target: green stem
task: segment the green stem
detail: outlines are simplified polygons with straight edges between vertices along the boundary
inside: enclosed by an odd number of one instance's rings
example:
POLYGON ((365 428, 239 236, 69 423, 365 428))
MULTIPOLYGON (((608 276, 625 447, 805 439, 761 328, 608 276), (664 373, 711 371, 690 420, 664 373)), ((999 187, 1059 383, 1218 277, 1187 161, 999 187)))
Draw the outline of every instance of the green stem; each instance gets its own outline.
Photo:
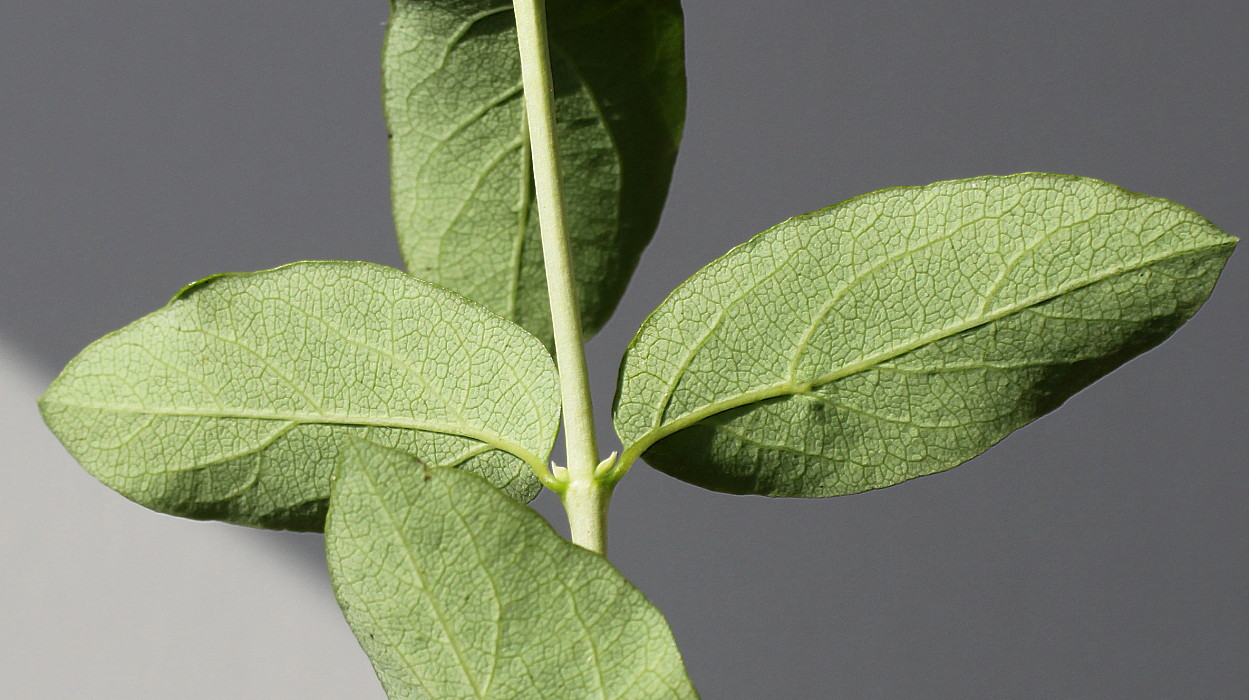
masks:
POLYGON ((514 5, 535 188, 556 352, 561 385, 567 464, 567 483, 561 495, 569 518, 572 541, 590 550, 606 553, 606 520, 611 486, 600 482, 594 474, 599 462, 580 315, 576 297, 569 244, 565 221, 562 182, 555 135, 555 116, 544 0, 514 0, 514 5))
POLYGON ((597 481, 574 481, 568 485, 561 497, 569 520, 571 541, 587 548, 605 555, 607 540, 607 513, 612 492, 612 485, 607 485, 597 481))

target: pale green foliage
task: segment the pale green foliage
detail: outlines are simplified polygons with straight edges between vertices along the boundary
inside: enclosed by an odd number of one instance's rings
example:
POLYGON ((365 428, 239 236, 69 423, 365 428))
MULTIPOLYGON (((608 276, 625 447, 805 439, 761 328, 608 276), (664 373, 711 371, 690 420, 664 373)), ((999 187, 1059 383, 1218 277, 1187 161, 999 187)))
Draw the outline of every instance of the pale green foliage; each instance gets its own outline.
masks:
POLYGON ((1027 173, 879 191, 781 224, 732 251, 679 287, 645 322, 625 356, 614 419, 629 459, 644 451, 648 463, 676 477, 716 490, 783 496, 832 496, 879 488, 956 466, 1057 405, 1098 377, 1169 336, 1205 301, 1236 241, 1190 210, 1164 200, 1133 194, 1097 180, 1027 173))
POLYGON ((523 50, 531 98, 546 94, 542 2, 520 5, 525 41, 518 47, 511 0, 393 0, 384 56, 384 99, 391 143, 394 214, 403 256, 412 275, 367 263, 300 263, 260 273, 216 276, 186 288, 166 307, 94 343, 69 364, 40 402, 45 420, 74 456, 98 479, 137 502, 166 513, 274 528, 326 530, 328 561, 343 611, 391 698, 678 700, 696 698, 663 616, 603 558, 560 538, 525 502, 545 483, 562 494, 575 540, 602 551, 610 491, 637 457, 681 479, 724 492, 827 497, 883 487, 956 466, 1057 405, 1095 379, 1167 337, 1204 303, 1236 241, 1184 207, 1087 179, 1037 173, 879 191, 781 224, 726 254, 679 287, 644 323, 624 356, 613 418, 626 450, 619 461, 597 459, 572 299, 574 286, 584 330, 594 332, 609 318, 659 220, 684 120, 683 26, 679 0, 548 0, 557 159, 544 100, 532 100, 544 212, 558 212, 556 171, 562 168, 567 222, 544 221, 549 249, 561 252, 563 228, 571 234, 572 269, 553 254, 558 283, 548 297, 520 67, 523 50), (570 451, 566 470, 546 467, 560 421, 560 378, 544 345, 552 346, 551 298, 557 305, 570 451))
POLYGON ((427 469, 407 455, 353 440, 334 485, 326 530, 328 559, 337 595, 347 618, 391 699, 523 698, 629 700, 678 700, 698 697, 687 678, 667 624, 658 611, 602 557, 564 541, 536 512, 507 498, 476 475, 444 468, 427 469))
MULTIPOLYGON (((522 98, 519 55, 510 0, 394 0, 384 56, 385 105, 391 137, 392 195, 401 250, 412 275, 447 286, 518 323, 551 345, 551 327, 522 98)), ((685 94, 681 11, 678 0, 552 0, 548 1, 560 152, 579 303, 586 332, 598 330, 614 310, 642 251, 654 232, 664 203, 683 122, 685 94)))
POLYGON ((420 455, 428 464, 460 467, 483 475, 516 499, 529 500, 540 487, 531 465, 543 468, 557 432, 559 415, 557 379, 550 356, 537 341, 515 325, 454 294, 390 268, 366 263, 300 263, 264 272, 213 277, 183 290, 168 306, 94 343, 72 361, 40 400, 44 419, 75 457, 99 480, 139 503, 167 513, 275 528, 321 529, 333 470, 344 439, 354 435, 420 455))

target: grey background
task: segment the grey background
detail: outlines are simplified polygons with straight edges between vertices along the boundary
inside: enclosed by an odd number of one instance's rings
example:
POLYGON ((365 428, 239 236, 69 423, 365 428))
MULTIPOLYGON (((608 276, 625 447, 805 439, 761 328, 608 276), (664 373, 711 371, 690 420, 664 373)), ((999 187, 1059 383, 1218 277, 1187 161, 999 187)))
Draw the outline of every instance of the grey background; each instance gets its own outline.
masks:
MULTIPOLYGON (((381 692, 330 599, 318 537, 253 531, 163 517, 132 506, 80 472, 42 429, 29 403, 61 365, 89 341, 161 305, 180 285, 218 271, 263 269, 296 259, 347 258, 398 264, 389 209, 377 61, 387 3, 293 0, 211 2, 5 0, 0 7, 0 455, 0 696, 17 698, 381 698, 381 692)), ((966 466, 879 492, 825 501, 768 500, 712 494, 638 467, 617 491, 612 520, 612 559, 668 616, 697 686, 709 698, 1241 698, 1249 694, 1249 537, 1247 448, 1249 257, 1235 254, 1212 300, 1173 340, 1126 366, 966 466)), ((1191 206, 1236 236, 1248 233, 1249 4, 1241 2, 737 2, 686 0, 690 105, 686 137, 664 221, 615 319, 589 346, 598 406, 608 408, 619 353, 644 316, 680 281, 728 248, 782 219, 882 187, 993 173, 1041 170, 1094 176, 1191 206)), ((557 520, 558 505, 544 496, 537 507, 557 520)))

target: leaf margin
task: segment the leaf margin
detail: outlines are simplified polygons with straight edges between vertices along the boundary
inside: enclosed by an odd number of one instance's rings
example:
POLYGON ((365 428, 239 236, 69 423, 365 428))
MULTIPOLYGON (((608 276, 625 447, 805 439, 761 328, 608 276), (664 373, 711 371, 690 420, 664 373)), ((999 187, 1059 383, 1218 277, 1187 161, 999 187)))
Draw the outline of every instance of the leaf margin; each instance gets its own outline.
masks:
MULTIPOLYGON (((1218 244, 1175 254, 1147 263, 1151 266, 1200 250, 1225 250, 1223 264, 1234 250, 1239 240, 1193 210, 1166 198, 1140 193, 1097 178, 1065 174, 1027 171, 1005 175, 984 175, 940 181, 922 185, 907 185, 884 188, 857 195, 834 204, 788 218, 743 241, 705 265, 679 284, 647 315, 626 347, 618 370, 616 389, 612 403, 613 426, 624 445, 620 459, 608 476, 613 483, 623 477, 637 460, 647 460, 647 452, 667 438, 720 416, 772 400, 792 397, 854 374, 831 372, 810 382, 795 384, 777 392, 780 385, 738 395, 736 399, 716 408, 689 412, 669 422, 663 422, 663 412, 673 395, 666 396, 664 407, 657 413, 661 424, 630 440, 623 436, 617 418, 626 381, 626 364, 634 349, 642 342, 645 330, 661 321, 661 314, 688 284, 704 273, 776 236, 784 235, 786 227, 819 217, 831 211, 868 198, 947 185, 965 185, 988 181, 1006 181, 1029 178, 1044 178, 1085 183, 1104 188, 1127 200, 1149 200, 1185 213, 1223 238, 1218 244)), ((948 337, 984 326, 1036 306, 1133 271, 1129 269, 1072 287, 998 317, 977 323, 938 339, 928 341, 879 360, 875 364, 889 361, 948 337)), ((728 490, 689 480, 666 469, 658 469, 677 478, 711 490, 734 494, 754 494, 772 497, 832 497, 850 494, 834 493, 816 495, 763 493, 750 490, 728 490)), ((935 471, 852 493, 883 488, 951 469, 966 462, 969 458, 935 471)), ((977 453, 982 453, 1017 430, 1059 407, 1060 403, 1007 432, 977 453)), ((1179 329, 1187 318, 1155 343, 1127 358, 1124 362, 1156 346, 1179 329)), ((1208 295, 1223 270, 1221 264, 1211 283, 1208 295)), ((1194 314, 1206 300, 1204 296, 1194 309, 1194 314)))
MULTIPOLYGON (((557 372, 549 352, 539 340, 510 320, 443 286, 417 278, 400 269, 365 261, 325 260, 302 260, 262 270, 216 273, 185 285, 164 305, 94 340, 69 360, 36 402, 44 422, 76 461, 94 478, 129 500, 160 513, 198 520, 213 520, 252 527, 301 531, 321 531, 328 499, 328 479, 322 497, 261 514, 220 516, 215 509, 177 510, 143 501, 143 489, 137 490, 120 485, 118 466, 84 462, 79 450, 69 444, 73 437, 62 438, 54 424, 61 421, 51 415, 53 407, 110 412, 110 407, 77 404, 72 401, 58 401, 52 396, 63 380, 76 381, 71 372, 83 359, 97 352, 109 353, 109 344, 117 341, 118 337, 147 325, 153 325, 177 313, 177 304, 193 304, 195 295, 212 292, 216 286, 234 280, 286 274, 302 269, 340 267, 378 272, 432 290, 445 301, 476 314, 482 314, 511 329, 547 359, 547 379, 551 380, 555 399, 547 419, 556 429, 547 441, 545 454, 536 454, 526 447, 499 434, 469 433, 414 421, 409 425, 302 419, 297 417, 261 416, 257 420, 289 421, 293 427, 327 426, 409 430, 463 437, 487 445, 487 449, 466 459, 497 450, 509 454, 529 467, 517 473, 524 479, 535 478, 534 482, 517 492, 517 497, 531 500, 546 486, 555 484, 546 464, 554 445, 560 412, 557 394, 557 372)), ((271 447, 273 441, 267 439, 260 448, 229 455, 196 468, 209 467, 259 455, 271 447)), ((163 472, 148 474, 148 479, 158 481, 167 475, 163 472)))
MULTIPOLYGON (((391 694, 397 690, 393 681, 381 666, 394 659, 377 660, 369 646, 376 644, 375 633, 357 629, 355 603, 346 596, 345 590, 360 577, 341 570, 339 562, 348 557, 339 553, 339 531, 343 528, 344 492, 351 477, 344 475, 348 471, 364 472, 364 468, 358 465, 352 466, 351 461, 359 455, 381 457, 404 462, 422 471, 420 482, 427 484, 441 476, 461 483, 448 490, 456 494, 473 490, 498 493, 498 489, 478 474, 444 467, 429 467, 407 454, 370 442, 366 439, 352 438, 349 447, 343 451, 332 478, 330 507, 327 519, 325 548, 335 595, 360 644, 368 656, 389 697, 396 698, 409 696, 391 694)), ((496 514, 492 520, 514 520, 508 532, 514 534, 526 528, 537 533, 553 547, 575 560, 579 559, 609 578, 613 578, 625 596, 631 597, 634 606, 657 618, 665 639, 665 653, 672 655, 668 662, 676 662, 681 678, 674 679, 681 692, 670 696, 696 700, 699 696, 688 677, 682 657, 673 639, 671 629, 665 617, 633 583, 626 578, 602 555, 574 544, 561 537, 551 524, 532 508, 509 498, 499 498, 494 501, 500 506, 500 512, 510 510, 511 514, 504 518, 496 514), (523 520, 524 526, 516 525, 523 520)), ((563 590, 570 593, 575 582, 566 581, 562 576, 575 566, 555 570, 555 579, 563 590)), ((631 686, 621 695, 603 695, 614 700, 649 700, 652 696, 636 696, 630 693, 631 686)), ((386 496, 375 489, 371 496, 380 501, 386 496)), ((375 475, 370 475, 369 480, 375 487, 381 484, 375 475)), ((386 481, 388 490, 396 490, 393 478, 386 481)), ((472 696, 481 698, 496 697, 478 691, 472 696)), ((577 659, 565 658, 564 665, 577 663, 577 659)), ((409 538, 400 532, 399 539, 406 545, 409 538)), ((373 614, 365 610, 359 617, 369 617, 373 614)), ((384 508, 391 519, 395 521, 395 514, 384 508)), ((408 562, 417 565, 408 552, 408 562)), ((410 670, 414 670, 412 663, 404 661, 410 670)), ((582 623, 582 628, 588 633, 591 629, 582 623)), ((413 501, 408 499, 409 508, 414 508, 413 501)), ((405 523, 410 519, 405 516, 400 519, 405 523)), ((380 568, 374 567, 369 572, 376 572, 380 568)), ((637 623, 636 614, 630 622, 637 623)), ((466 678, 470 672, 464 668, 466 678)), ((419 683, 407 683, 413 687, 419 683)), ((448 635, 448 641, 455 646, 448 635)), ((444 629, 444 634, 451 634, 444 629)), ((436 615, 441 619, 442 613, 436 615)))

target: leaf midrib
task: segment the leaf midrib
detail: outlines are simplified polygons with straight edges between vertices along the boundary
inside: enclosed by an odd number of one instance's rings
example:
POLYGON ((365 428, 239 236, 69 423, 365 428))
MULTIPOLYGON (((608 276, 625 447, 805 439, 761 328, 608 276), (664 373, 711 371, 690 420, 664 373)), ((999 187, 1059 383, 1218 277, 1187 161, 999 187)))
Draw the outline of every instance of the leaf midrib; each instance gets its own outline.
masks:
POLYGON ((403 418, 366 418, 322 413, 308 414, 237 410, 165 409, 119 405, 104 405, 44 399, 39 402, 45 406, 56 406, 81 410, 90 410, 137 415, 170 417, 217 418, 289 422, 295 425, 334 425, 348 427, 367 427, 405 429, 466 437, 484 443, 511 454, 532 466, 544 467, 544 461, 526 448, 491 431, 471 426, 403 418))
MULTIPOLYGON (((403 525, 380 490, 380 485, 371 470, 361 470, 368 482, 370 494, 378 505, 380 510, 391 524, 393 534, 397 536, 403 554, 409 565, 409 569, 416 578, 417 585, 423 593, 444 635, 451 646, 459 666, 476 697, 481 698, 485 697, 468 663, 466 654, 436 596, 426 583, 425 578, 413 554, 414 548, 403 525)), ((404 654, 400 653, 406 665, 414 671, 416 670, 404 654)))
MULTIPOLYGON (((522 104, 519 136, 507 146, 483 172, 492 172, 503 158, 519 147, 522 152, 520 172, 520 198, 516 232, 514 236, 509 264, 509 280, 506 310, 508 319, 518 319, 522 280, 525 275, 523 255, 533 203, 533 196, 529 183, 532 167, 528 157, 528 133, 526 117, 522 104)), ((617 139, 595 93, 582 75, 580 67, 556 40, 552 39, 551 50, 575 76, 580 92, 585 95, 594 109, 595 117, 611 145, 611 149, 618 164, 622 157, 617 139)), ((434 138, 436 145, 416 167, 417 174, 423 172, 436 151, 469 126, 480 121, 485 115, 517 96, 518 84, 477 109, 461 122, 448 134, 434 138)), ((446 60, 471 28, 487 17, 511 11, 511 7, 505 5, 476 14, 463 23, 446 47, 441 62, 426 76, 425 80, 446 69, 446 60)), ((455 215, 438 236, 438 256, 440 260, 447 238, 445 233, 456 226, 480 184, 480 180, 455 215)), ((623 218, 623 190, 617 188, 614 206, 614 221, 618 227, 623 218)))
MULTIPOLYGON (((1193 254, 1231 247, 1233 243, 1217 243, 1178 251, 1162 256, 1143 260, 1136 264, 1115 268, 1104 274, 1066 286, 1046 295, 1031 298, 989 314, 935 331, 911 342, 899 345, 842 367, 808 382, 783 381, 719 401, 715 401, 647 431, 623 452, 619 463, 628 465, 637 459, 656 442, 720 413, 761 401, 779 397, 806 393, 815 388, 866 370, 924 346, 1023 311, 1061 296, 1115 277, 1193 254)), ((665 407, 670 402, 671 394, 663 399, 665 407)))

